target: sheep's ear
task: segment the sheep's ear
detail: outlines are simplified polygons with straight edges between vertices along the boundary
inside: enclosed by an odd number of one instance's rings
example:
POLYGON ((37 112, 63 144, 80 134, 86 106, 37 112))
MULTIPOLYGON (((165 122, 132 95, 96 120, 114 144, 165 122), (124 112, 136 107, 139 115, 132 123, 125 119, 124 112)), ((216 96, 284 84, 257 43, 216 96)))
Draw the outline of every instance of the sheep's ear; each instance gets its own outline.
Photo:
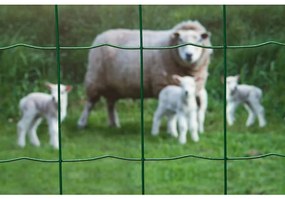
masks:
POLYGON ((66 85, 65 91, 66 90, 68 92, 70 92, 72 90, 72 86, 70 85, 66 85))
POLYGON ((181 76, 177 75, 172 75, 172 79, 174 80, 175 84, 180 84, 181 80, 181 76))
POLYGON ((179 38, 180 34, 178 31, 176 32, 174 32, 171 37, 173 38, 171 39, 175 39, 179 38))
POLYGON ((201 36, 201 37, 203 40, 208 38, 212 35, 211 34, 210 32, 204 32, 206 33, 202 33, 201 36))

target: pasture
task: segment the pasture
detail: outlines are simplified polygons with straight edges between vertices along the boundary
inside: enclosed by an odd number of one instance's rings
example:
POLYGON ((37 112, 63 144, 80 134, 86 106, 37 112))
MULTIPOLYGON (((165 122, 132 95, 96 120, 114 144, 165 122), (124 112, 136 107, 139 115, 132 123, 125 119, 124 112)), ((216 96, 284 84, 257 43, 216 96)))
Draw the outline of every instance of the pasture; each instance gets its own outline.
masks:
MULTIPOLYGON (((75 87, 70 93, 67 118, 62 125, 62 152, 64 160, 89 158, 107 155, 134 158, 141 158, 140 113, 140 102, 131 100, 121 100, 118 104, 118 111, 121 122, 121 128, 108 128, 105 101, 101 100, 91 114, 87 128, 79 130, 76 125, 84 104, 85 96, 82 82, 86 69, 88 50, 61 50, 62 81, 75 87)), ((247 157, 270 153, 284 154, 285 109, 284 84, 284 74, 283 69, 285 57, 285 46, 268 45, 258 48, 228 50, 228 74, 240 73, 242 82, 259 86, 264 92, 263 104, 266 112, 267 126, 260 129, 256 123, 250 128, 245 127, 247 113, 241 106, 237 111, 237 120, 233 126, 227 128, 227 148, 229 157, 247 157)), ((0 143, 1 147, 0 160, 22 157, 29 157, 53 160, 58 160, 58 152, 48 144, 48 136, 46 122, 38 128, 38 132, 42 147, 36 148, 29 143, 23 150, 16 145, 16 125, 20 117, 17 105, 20 98, 32 91, 47 91, 42 84, 46 81, 56 82, 56 60, 54 51, 44 51, 20 47, 7 50, 0 50, 0 80, 2 84, 0 88, 0 143)), ((181 145, 166 133, 166 125, 164 120, 160 135, 156 137, 151 136, 152 117, 158 101, 152 99, 145 99, 144 107, 145 143, 145 158, 162 158, 180 156, 190 154, 206 157, 223 158, 224 152, 224 141, 223 88, 219 78, 223 72, 223 50, 215 50, 209 69, 210 74, 207 85, 209 101, 205 124, 205 133, 201 135, 199 143, 194 143, 188 134, 188 144, 181 145)), ((145 194, 224 194, 224 162, 220 160, 208 160, 191 158, 168 161, 145 161, 145 194)), ((63 162, 63 194, 141 194, 141 162, 112 159, 101 159, 88 162, 63 162)), ((95 36, 106 29, 119 27, 138 28, 137 6, 59 6, 60 16, 60 37, 62 46, 89 46, 95 36)), ((228 33, 229 45, 255 44, 261 42, 272 40, 284 42, 284 6, 229 6, 228 11, 228 33)), ((54 29, 49 25, 54 23, 53 6, 0 6, 1 42, 1 47, 17 43, 26 43, 35 45, 54 46, 54 29), (34 15, 44 16, 35 20, 34 15)), ((267 157, 262 159, 248 160, 228 160, 228 194, 285 194, 285 177, 284 170, 285 158, 277 157, 267 157)), ((0 194, 58 194, 58 164, 27 161, 0 163, 0 194)), ((151 29, 163 29, 170 28, 178 22, 190 18, 199 20, 212 34, 212 45, 222 45, 222 11, 220 6, 144 6, 144 27, 151 29), (160 13, 167 16, 155 17, 155 13, 160 13)))

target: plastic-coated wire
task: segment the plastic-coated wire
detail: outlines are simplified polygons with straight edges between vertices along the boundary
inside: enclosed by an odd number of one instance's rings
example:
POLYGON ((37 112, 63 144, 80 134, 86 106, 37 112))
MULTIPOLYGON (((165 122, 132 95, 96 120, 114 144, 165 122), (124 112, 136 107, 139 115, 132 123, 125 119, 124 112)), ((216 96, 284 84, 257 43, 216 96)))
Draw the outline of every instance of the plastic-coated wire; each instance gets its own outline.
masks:
MULTIPOLYGON (((139 46, 121 46, 104 43, 105 44, 101 44, 90 46, 63 46, 59 48, 62 50, 89 50, 94 48, 105 47, 110 47, 125 50, 139 50, 142 48, 139 46)), ((206 46, 190 43, 187 43, 183 44, 175 45, 171 46, 167 46, 155 47, 154 46, 150 47, 144 46, 143 49, 146 50, 162 50, 173 49, 186 46, 189 45, 205 48, 214 49, 223 49, 223 46, 206 46)), ((28 44, 20 43, 18 44, 10 45, 8 46, 0 47, 0 50, 6 50, 19 47, 23 47, 30 48, 38 50, 56 50, 56 47, 52 46, 37 46, 28 44)))
MULTIPOLYGON (((226 83, 222 84, 224 85, 224 194, 227 195, 227 156, 227 132, 226 113, 226 83)), ((227 6, 223 5, 223 34, 224 46, 223 50, 224 66, 224 82, 226 82, 227 72, 227 33, 226 14, 226 7, 227 6)))
MULTIPOLYGON (((131 158, 112 155, 102 155, 104 156, 99 156, 95 157, 78 159, 64 159, 63 158, 62 163, 75 163, 86 162, 90 162, 103 159, 115 159, 124 161, 137 162, 141 162, 141 158, 131 158)), ((189 159, 189 158, 205 160, 214 161, 224 161, 224 158, 214 157, 201 156, 190 154, 186 155, 176 156, 171 157, 149 158, 144 158, 144 161, 149 162, 169 161, 183 159, 189 159)), ((266 154, 262 154, 254 156, 229 157, 226 159, 229 161, 233 161, 252 160, 261 159, 270 157, 285 158, 285 154, 273 153, 268 153, 266 154)), ((58 163, 59 161, 58 159, 56 160, 41 159, 37 158, 27 157, 18 157, 16 158, 7 159, 3 160, 0 160, 0 164, 22 161, 30 161, 48 163, 58 163)))
MULTIPOLYGON (((131 47, 114 45, 104 43, 106 44, 102 44, 90 46, 62 46, 61 45, 60 50, 89 50, 94 48, 105 47, 110 47, 125 50, 140 50, 140 47, 131 47)), ((225 47, 221 46, 207 46, 189 43, 177 45, 170 46, 152 47, 144 46, 143 49, 146 50, 161 50, 174 49, 188 45, 211 49, 219 49, 221 50, 225 47)), ((235 45, 229 45, 228 44, 227 49, 234 49, 251 48, 255 48, 262 47, 268 45, 274 45, 285 46, 285 43, 276 41, 268 41, 266 42, 256 44, 242 45, 237 46, 235 45)), ((24 47, 39 50, 56 50, 56 46, 38 46, 27 44, 21 43, 17 43, 19 44, 15 44, 7 46, 0 47, 0 50, 6 50, 15 48, 20 47, 24 47)))
MULTIPOLYGON (((59 34, 58 15, 58 7, 59 6, 55 5, 55 23, 56 45, 56 49, 57 67, 57 76, 58 84, 57 82, 58 94, 58 101, 61 102, 61 90, 60 88, 61 80, 60 73, 61 75, 60 56, 60 49, 59 34)), ((62 175, 62 152, 61 133, 61 103, 57 103, 58 107, 58 131, 59 149, 58 156, 59 162, 58 160, 59 166, 59 191, 61 195, 63 194, 62 175)))
POLYGON ((144 81, 143 54, 143 31, 142 12, 142 5, 139 5, 139 19, 140 37, 140 102, 141 120, 141 124, 140 122, 141 128, 141 169, 142 191, 142 195, 146 194, 145 193, 145 158, 144 139, 144 81))

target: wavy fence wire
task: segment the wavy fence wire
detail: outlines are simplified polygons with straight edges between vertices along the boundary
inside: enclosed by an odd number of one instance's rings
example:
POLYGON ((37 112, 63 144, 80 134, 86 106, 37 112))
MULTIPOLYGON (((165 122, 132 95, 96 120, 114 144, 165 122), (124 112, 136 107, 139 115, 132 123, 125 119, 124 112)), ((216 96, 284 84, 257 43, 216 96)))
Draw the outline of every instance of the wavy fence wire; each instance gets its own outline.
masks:
MULTIPOLYGON (((203 46, 189 43, 181 45, 162 47, 151 47, 143 46, 143 39, 142 35, 143 31, 143 25, 142 18, 143 14, 141 5, 138 6, 139 12, 140 40, 140 47, 129 47, 117 46, 110 44, 103 44, 92 46, 66 47, 60 45, 60 39, 58 19, 58 6, 54 5, 55 23, 56 46, 37 46, 21 43, 8 46, 0 47, 0 50, 5 50, 19 47, 23 47, 40 50, 51 50, 56 51, 57 71, 57 79, 59 84, 61 82, 60 75, 61 68, 60 61, 60 50, 85 50, 107 46, 120 49, 131 50, 140 50, 140 69, 141 73, 140 80, 141 85, 140 92, 141 112, 140 116, 141 136, 141 158, 132 158, 108 155, 93 157, 94 158, 74 159, 63 159, 62 156, 61 133, 61 124, 59 120, 59 144, 58 159, 54 160, 43 159, 28 157, 20 157, 2 160, 0 160, 1 164, 25 160, 29 161, 58 164, 59 172, 58 181, 59 179, 59 194, 64 194, 63 187, 62 163, 68 163, 85 162, 94 161, 102 159, 116 159, 124 161, 130 161, 141 162, 141 193, 145 195, 145 169, 144 165, 146 161, 173 161, 181 159, 192 158, 214 161, 223 161, 224 165, 223 169, 224 173, 224 194, 227 194, 227 184, 228 180, 227 173, 227 165, 228 161, 237 161, 258 159, 275 156, 276 157, 285 158, 285 154, 270 153, 253 156, 239 157, 228 157, 227 150, 227 136, 226 113, 226 99, 224 95, 224 148, 224 157, 208 157, 189 154, 174 157, 156 158, 145 158, 144 133, 144 109, 143 76, 143 50, 158 50, 178 48, 187 45, 192 45, 204 48, 218 49, 223 50, 224 72, 224 82, 227 75, 227 49, 252 48, 256 48, 267 45, 276 45, 285 46, 285 43, 274 41, 267 41, 259 44, 238 46, 227 46, 227 28, 226 5, 222 5, 223 25, 223 46, 203 46)), ((224 93, 226 93, 226 86, 224 83, 224 93)), ((60 101, 59 88, 58 86, 58 97, 60 101)), ((60 110, 60 103, 58 103, 58 110, 60 110)), ((58 111, 59 119, 60 117, 60 111, 58 111)))

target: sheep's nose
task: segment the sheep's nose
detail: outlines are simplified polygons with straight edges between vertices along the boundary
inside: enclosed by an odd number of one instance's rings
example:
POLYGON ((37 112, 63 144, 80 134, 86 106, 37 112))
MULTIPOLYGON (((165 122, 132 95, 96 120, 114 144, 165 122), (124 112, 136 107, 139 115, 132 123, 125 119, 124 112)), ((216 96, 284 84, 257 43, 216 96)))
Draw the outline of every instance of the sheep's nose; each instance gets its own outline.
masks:
POLYGON ((186 60, 190 62, 192 59, 192 54, 190 53, 186 53, 186 60))
POLYGON ((187 91, 185 91, 185 96, 188 96, 189 92, 187 91))

